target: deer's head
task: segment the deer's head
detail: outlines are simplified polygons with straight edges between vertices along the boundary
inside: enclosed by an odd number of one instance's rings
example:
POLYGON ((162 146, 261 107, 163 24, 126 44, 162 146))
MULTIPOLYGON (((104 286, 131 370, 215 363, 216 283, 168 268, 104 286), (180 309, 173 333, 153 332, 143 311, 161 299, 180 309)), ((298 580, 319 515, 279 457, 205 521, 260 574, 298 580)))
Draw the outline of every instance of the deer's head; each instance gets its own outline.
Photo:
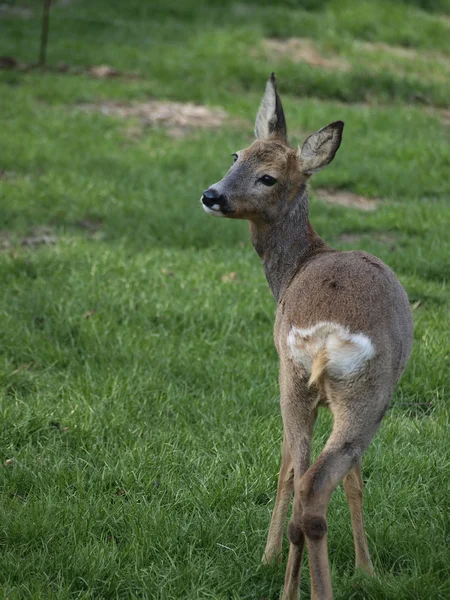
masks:
POLYGON ((235 153, 233 163, 224 178, 207 189, 201 199, 204 210, 213 216, 247 219, 254 222, 270 222, 285 214, 296 197, 298 191, 311 175, 326 166, 332 161, 341 142, 344 123, 340 120, 330 124, 309 136, 300 149, 293 149, 288 145, 286 123, 281 101, 276 88, 275 76, 273 72, 266 86, 266 90, 256 119, 255 130, 256 139, 251 146, 235 153))

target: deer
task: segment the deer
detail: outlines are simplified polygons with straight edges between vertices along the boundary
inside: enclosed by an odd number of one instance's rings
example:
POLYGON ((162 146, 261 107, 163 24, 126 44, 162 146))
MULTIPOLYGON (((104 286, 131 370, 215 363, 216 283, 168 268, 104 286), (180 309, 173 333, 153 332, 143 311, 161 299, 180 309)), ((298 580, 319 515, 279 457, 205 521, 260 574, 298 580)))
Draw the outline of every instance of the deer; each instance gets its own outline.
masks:
POLYGON ((403 372, 412 349, 413 321, 407 294, 391 269, 375 256, 362 251, 339 251, 328 246, 314 230, 309 220, 307 183, 310 177, 332 161, 341 143, 344 123, 336 121, 311 134, 299 149, 291 148, 288 141, 285 116, 273 72, 268 81, 255 123, 255 140, 249 147, 235 153, 233 163, 223 179, 209 187, 200 198, 203 209, 211 216, 248 220, 252 245, 261 259, 267 281, 277 304, 274 331, 274 340, 279 358, 280 403, 283 428, 282 456, 276 497, 263 558, 264 563, 280 562, 284 528, 292 494, 292 514, 287 529, 289 553, 283 588, 283 600, 298 599, 303 550, 306 542, 311 582, 311 599, 332 600, 332 586, 327 545, 327 508, 332 494, 342 480, 349 507, 354 541, 356 566, 372 574, 373 568, 364 527, 361 459, 389 407, 395 386, 403 372), (332 431, 317 459, 310 465, 312 433, 320 406, 328 408, 333 416, 332 431))

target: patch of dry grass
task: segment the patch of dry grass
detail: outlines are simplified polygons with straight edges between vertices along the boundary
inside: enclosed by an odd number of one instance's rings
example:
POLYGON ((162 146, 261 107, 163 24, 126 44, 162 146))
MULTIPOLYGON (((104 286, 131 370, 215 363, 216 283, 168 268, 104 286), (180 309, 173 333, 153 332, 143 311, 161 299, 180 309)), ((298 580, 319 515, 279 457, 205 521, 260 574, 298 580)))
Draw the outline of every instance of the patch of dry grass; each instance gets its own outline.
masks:
POLYGON ((312 66, 331 70, 348 71, 351 69, 351 64, 346 60, 338 55, 332 56, 325 56, 320 52, 318 47, 313 40, 306 38, 295 38, 291 37, 286 39, 265 39, 263 42, 263 48, 270 59, 287 59, 295 63, 305 63, 312 66))
POLYGON ((211 108, 191 103, 186 103, 156 100, 152 100, 147 102, 127 103, 109 101, 91 104, 83 104, 76 106, 80 110, 90 112, 99 112, 105 115, 123 119, 134 118, 140 123, 126 128, 125 135, 131 139, 139 137, 144 127, 162 126, 167 128, 171 137, 181 137, 191 130, 196 129, 202 129, 217 128, 223 125, 228 119, 227 113, 222 108, 211 108))
POLYGON ((325 188, 319 188, 313 191, 313 194, 321 200, 331 204, 339 205, 347 208, 351 208, 365 212, 370 212, 376 210, 376 209, 382 201, 378 198, 370 198, 345 190, 337 190, 325 188))

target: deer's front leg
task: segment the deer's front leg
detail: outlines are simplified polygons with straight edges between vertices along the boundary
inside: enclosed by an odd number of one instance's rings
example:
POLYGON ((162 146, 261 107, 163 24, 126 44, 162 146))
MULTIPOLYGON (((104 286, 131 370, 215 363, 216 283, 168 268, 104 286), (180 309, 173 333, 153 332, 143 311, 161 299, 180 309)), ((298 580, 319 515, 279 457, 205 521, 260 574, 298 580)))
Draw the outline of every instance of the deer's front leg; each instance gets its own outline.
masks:
POLYGON ((274 560, 281 561, 282 543, 284 526, 289 505, 293 489, 294 469, 286 437, 284 436, 282 448, 282 458, 278 481, 277 495, 272 515, 266 546, 262 560, 266 564, 271 564, 274 560))

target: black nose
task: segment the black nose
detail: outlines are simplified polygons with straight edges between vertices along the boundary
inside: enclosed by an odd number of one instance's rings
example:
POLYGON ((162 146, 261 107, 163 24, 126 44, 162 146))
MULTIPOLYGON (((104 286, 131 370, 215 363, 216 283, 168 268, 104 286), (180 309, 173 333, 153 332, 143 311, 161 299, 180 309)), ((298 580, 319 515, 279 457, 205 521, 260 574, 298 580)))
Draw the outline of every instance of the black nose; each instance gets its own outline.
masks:
POLYGON ((209 188, 203 193, 202 200, 203 204, 209 208, 216 204, 220 205, 225 203, 226 199, 224 195, 219 193, 218 191, 213 188, 209 188))
POLYGON ((204 197, 208 199, 215 199, 219 198, 220 194, 219 195, 218 191, 213 188, 208 188, 203 194, 204 197))

